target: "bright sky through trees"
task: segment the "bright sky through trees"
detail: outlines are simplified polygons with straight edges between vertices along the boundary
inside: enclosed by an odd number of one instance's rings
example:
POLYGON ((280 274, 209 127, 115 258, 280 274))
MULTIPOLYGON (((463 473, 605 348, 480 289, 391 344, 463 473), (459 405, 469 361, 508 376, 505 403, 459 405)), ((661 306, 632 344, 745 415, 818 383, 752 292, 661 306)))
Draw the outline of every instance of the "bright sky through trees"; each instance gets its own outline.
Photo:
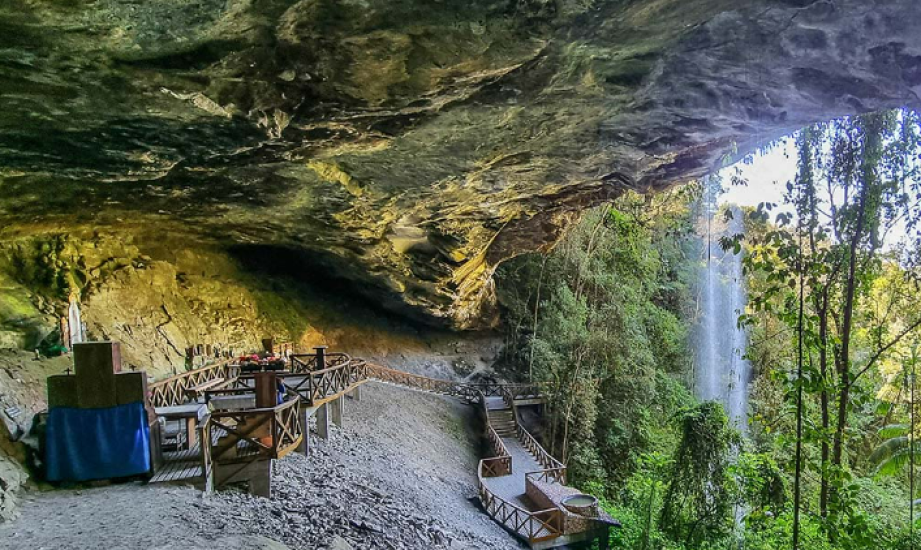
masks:
POLYGON ((786 183, 793 180, 796 174, 796 146, 794 138, 785 138, 782 143, 763 154, 755 154, 748 163, 741 161, 720 171, 727 192, 720 197, 720 202, 735 204, 741 206, 756 206, 764 201, 781 205, 786 183), (736 170, 740 170, 740 176, 748 182, 748 186, 732 186, 731 182, 736 170))

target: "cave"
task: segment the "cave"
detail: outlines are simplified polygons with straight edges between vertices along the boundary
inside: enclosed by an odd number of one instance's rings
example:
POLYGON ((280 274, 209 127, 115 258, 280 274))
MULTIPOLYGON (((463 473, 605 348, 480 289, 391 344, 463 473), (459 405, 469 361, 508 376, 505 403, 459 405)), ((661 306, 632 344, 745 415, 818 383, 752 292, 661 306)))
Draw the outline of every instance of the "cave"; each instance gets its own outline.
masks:
MULTIPOLYGON (((8 381, 0 378, 0 404, 36 413, 44 406, 43 389, 10 389, 23 380, 40 388, 49 367, 30 372, 24 358, 60 337, 60 319, 76 296, 92 338, 121 341, 124 364, 164 377, 187 367, 186 349, 199 344, 252 347, 268 334, 309 347, 325 344, 384 361, 414 361, 437 349, 444 372, 476 371, 499 354, 490 332, 503 323, 493 275, 503 263, 527 253, 547 253, 587 211, 629 192, 659 192, 692 182, 810 124, 889 109, 921 107, 921 4, 912 0, 467 0, 237 0, 63 1, 13 0, 0 4, 0 345, 9 350, 8 381)), ((14 443, 0 446, 0 512, 24 478, 4 455, 17 456, 14 443)), ((20 420, 4 418, 11 437, 20 420)))

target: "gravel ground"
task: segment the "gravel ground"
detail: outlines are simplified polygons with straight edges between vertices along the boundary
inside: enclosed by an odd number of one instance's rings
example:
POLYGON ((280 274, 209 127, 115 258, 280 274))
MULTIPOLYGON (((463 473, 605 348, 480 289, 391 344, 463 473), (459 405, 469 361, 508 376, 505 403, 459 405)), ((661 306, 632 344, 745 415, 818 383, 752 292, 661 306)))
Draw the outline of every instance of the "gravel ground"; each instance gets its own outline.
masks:
POLYGON ((26 493, 20 519, 0 527, 0 548, 20 550, 105 548, 109 550, 136 548, 166 549, 171 548, 265 549, 264 539, 239 537, 261 535, 281 542, 294 549, 328 548, 347 542, 355 549, 510 549, 522 547, 475 506, 475 468, 479 448, 473 409, 454 400, 375 383, 364 384, 361 402, 347 400, 342 430, 333 428, 330 441, 314 440, 310 458, 295 453, 276 463, 272 500, 230 491, 205 496, 190 487, 126 484, 95 488, 26 493))

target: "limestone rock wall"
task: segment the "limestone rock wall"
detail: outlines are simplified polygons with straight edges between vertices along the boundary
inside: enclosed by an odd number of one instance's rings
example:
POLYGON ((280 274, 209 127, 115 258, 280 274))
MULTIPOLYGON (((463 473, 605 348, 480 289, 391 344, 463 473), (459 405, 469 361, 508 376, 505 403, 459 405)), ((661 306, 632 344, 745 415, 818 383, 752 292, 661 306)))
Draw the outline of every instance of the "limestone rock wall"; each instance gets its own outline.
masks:
POLYGON ((113 339, 122 343, 123 357, 128 365, 147 369, 155 376, 186 369, 186 348, 200 344, 215 346, 238 353, 258 349, 261 338, 271 336, 286 340, 296 337, 307 324, 295 310, 285 308, 285 303, 252 286, 252 281, 241 281, 238 268, 228 256, 185 242, 173 242, 165 235, 162 240, 147 241, 144 252, 129 234, 96 233, 83 236, 76 234, 49 234, 8 241, 0 245, 4 278, 16 285, 0 292, 0 304, 15 304, 23 311, 21 321, 14 316, 3 316, 5 341, 30 345, 10 346, 31 349, 42 339, 57 340, 58 319, 66 313, 70 295, 78 295, 89 339, 113 339))

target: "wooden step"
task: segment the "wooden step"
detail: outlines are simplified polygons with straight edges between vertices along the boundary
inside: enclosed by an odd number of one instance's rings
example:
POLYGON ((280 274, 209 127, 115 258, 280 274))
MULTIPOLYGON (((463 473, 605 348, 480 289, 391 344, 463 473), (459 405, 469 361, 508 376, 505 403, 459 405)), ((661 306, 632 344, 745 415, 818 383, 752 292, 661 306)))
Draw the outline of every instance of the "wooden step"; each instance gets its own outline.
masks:
POLYGON ((490 420, 489 423, 494 426, 499 426, 503 424, 514 424, 516 423, 514 419, 510 418, 504 418, 502 419, 494 420, 490 420))

